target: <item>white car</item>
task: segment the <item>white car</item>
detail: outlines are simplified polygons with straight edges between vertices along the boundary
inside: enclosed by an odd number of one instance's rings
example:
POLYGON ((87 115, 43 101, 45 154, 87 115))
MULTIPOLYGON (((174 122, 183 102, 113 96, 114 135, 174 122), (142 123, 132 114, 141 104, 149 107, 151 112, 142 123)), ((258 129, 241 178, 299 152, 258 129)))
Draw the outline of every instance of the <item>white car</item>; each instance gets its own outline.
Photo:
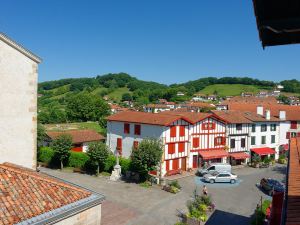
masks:
POLYGON ((205 181, 210 183, 221 182, 228 182, 234 184, 237 180, 237 175, 229 172, 215 172, 211 174, 207 174, 203 176, 203 177, 205 181))

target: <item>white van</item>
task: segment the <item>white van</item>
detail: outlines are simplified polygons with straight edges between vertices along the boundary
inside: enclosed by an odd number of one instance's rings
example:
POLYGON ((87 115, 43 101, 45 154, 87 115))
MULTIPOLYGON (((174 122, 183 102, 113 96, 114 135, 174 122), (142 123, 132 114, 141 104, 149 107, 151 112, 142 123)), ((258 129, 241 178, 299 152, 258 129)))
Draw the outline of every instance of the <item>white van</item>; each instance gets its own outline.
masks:
POLYGON ((200 175, 204 175, 208 173, 210 173, 210 174, 216 171, 219 172, 230 172, 231 174, 231 165, 227 163, 212 163, 207 166, 207 168, 199 169, 199 173, 200 175))

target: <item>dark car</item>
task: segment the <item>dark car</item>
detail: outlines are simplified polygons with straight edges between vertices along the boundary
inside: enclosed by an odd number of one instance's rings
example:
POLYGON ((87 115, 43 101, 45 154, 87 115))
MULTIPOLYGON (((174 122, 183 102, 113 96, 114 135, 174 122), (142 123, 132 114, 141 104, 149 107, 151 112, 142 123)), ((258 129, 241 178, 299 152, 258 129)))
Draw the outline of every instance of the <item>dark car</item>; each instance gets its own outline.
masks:
POLYGON ((274 192, 284 192, 285 190, 284 185, 280 182, 274 179, 268 178, 262 178, 260 182, 260 187, 265 191, 271 196, 272 196, 274 192))

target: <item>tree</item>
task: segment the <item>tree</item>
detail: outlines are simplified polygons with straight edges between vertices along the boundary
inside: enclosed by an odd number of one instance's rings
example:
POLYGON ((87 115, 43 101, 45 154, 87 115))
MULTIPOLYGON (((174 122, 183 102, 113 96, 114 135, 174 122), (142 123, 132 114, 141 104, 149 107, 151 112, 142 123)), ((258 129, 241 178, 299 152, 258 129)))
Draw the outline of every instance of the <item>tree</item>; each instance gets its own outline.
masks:
POLYGON ((122 101, 132 101, 132 95, 131 97, 130 93, 124 93, 122 96, 122 101))
POLYGON ((139 173, 142 180, 146 179, 148 175, 148 172, 156 169, 156 168, 159 164, 161 160, 163 151, 163 147, 161 141, 156 139, 145 139, 140 142, 140 143, 137 149, 133 150, 131 155, 132 165, 132 170, 139 173))
POLYGON ((96 164, 97 166, 97 176, 99 175, 100 167, 100 166, 104 166, 106 160, 109 155, 109 150, 106 144, 101 142, 96 142, 89 144, 87 154, 92 162, 96 164))
POLYGON ((37 147, 42 146, 46 136, 46 131, 44 127, 41 123, 38 123, 37 126, 37 147))
POLYGON ((110 114, 110 108, 108 104, 99 97, 94 96, 89 93, 85 92, 83 92, 72 96, 67 99, 66 111, 68 119, 75 122, 82 121, 86 122, 87 121, 98 121, 102 119, 110 114))
POLYGON ((64 134, 62 136, 61 134, 58 138, 54 139, 52 143, 52 147, 56 155, 60 161, 61 165, 61 169, 63 169, 63 163, 69 158, 71 147, 72 149, 72 138, 70 135, 64 134))

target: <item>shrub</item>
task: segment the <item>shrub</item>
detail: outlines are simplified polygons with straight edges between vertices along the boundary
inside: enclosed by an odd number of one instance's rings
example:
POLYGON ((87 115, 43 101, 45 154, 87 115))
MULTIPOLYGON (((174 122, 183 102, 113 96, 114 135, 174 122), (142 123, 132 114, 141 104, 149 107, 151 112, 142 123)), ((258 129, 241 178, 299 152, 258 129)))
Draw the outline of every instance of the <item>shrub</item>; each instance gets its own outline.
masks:
POLYGON ((171 181, 169 185, 174 187, 178 189, 181 189, 181 187, 177 180, 172 180, 174 181, 171 181))
POLYGON ((266 156, 263 160, 263 163, 268 164, 272 161, 271 160, 270 158, 266 156))
POLYGON ((78 168, 83 168, 88 160, 89 160, 89 158, 86 153, 80 152, 71 152, 70 155, 68 162, 68 166, 78 168))
POLYGON ((49 164, 52 160, 54 156, 55 153, 53 149, 49 147, 41 147, 38 154, 38 161, 49 164))
POLYGON ((107 158, 104 165, 104 171, 109 172, 109 173, 112 172, 113 169, 116 164, 116 157, 114 155, 110 154, 107 158))
POLYGON ((131 164, 131 160, 129 159, 124 158, 120 158, 119 162, 121 167, 121 170, 122 174, 126 174, 126 172, 130 170, 131 164))

